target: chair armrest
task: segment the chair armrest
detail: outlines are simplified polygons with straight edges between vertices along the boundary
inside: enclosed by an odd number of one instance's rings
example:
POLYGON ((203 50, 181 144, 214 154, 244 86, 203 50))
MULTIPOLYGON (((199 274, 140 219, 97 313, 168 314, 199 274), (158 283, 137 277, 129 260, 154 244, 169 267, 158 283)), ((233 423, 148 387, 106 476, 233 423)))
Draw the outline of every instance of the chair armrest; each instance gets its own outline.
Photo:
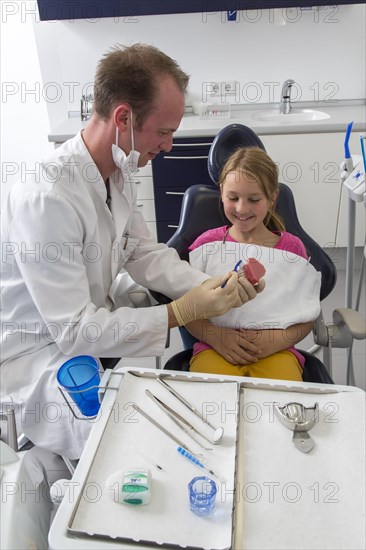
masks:
POLYGON ((366 339, 366 320, 356 311, 352 309, 348 308, 338 308, 333 311, 333 320, 335 324, 339 327, 345 326, 349 331, 351 333, 352 337, 358 340, 366 339))
POLYGON ((324 347, 343 348, 349 348, 352 344, 353 339, 361 340, 366 338, 366 321, 358 312, 349 308, 338 308, 333 311, 333 323, 326 324, 321 313, 315 322, 313 330, 314 336, 314 342, 319 345, 324 347))

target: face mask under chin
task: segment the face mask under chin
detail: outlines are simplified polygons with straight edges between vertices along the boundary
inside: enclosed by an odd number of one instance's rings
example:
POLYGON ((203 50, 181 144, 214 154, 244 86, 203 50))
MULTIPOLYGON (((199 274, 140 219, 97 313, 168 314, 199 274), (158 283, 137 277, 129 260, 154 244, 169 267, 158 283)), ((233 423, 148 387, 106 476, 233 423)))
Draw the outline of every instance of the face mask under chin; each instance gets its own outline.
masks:
POLYGON ((134 139, 132 117, 132 110, 131 113, 131 152, 127 155, 118 145, 118 128, 116 128, 116 143, 112 145, 112 154, 114 162, 124 175, 131 175, 135 173, 138 169, 138 164, 140 156, 140 153, 134 149, 134 139))

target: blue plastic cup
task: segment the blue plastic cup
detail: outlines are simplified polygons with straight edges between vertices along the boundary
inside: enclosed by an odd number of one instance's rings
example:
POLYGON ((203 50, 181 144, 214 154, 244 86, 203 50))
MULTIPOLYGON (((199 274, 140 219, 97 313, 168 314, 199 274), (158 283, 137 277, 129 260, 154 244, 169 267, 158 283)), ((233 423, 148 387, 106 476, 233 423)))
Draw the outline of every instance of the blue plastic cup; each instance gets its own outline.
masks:
POLYGON ((98 388, 100 381, 100 377, 98 371, 99 365, 96 359, 90 356, 77 356, 64 363, 59 369, 57 375, 58 383, 66 390, 77 406, 83 415, 88 417, 97 415, 100 406, 98 395, 98 388))
POLYGON ((205 476, 200 476, 192 479, 188 486, 189 492, 190 508, 193 513, 200 516, 211 516, 214 510, 217 490, 216 483, 211 479, 205 476))

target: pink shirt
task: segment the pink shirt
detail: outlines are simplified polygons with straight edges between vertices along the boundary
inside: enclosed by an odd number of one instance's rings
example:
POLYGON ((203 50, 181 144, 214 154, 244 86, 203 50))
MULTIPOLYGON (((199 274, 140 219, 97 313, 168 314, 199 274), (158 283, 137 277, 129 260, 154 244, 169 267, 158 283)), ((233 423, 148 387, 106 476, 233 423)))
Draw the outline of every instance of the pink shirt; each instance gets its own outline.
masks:
MULTIPOLYGON (((230 242, 236 242, 227 231, 228 231, 229 226, 223 226, 221 227, 209 230, 200 235, 192 244, 188 249, 191 251, 207 243, 217 241, 222 242, 226 233, 227 233, 225 241, 230 242)), ((275 248, 289 251, 302 257, 307 259, 308 257, 305 247, 299 238, 285 231, 280 233, 280 239, 274 247, 275 248)), ((205 343, 199 342, 193 345, 193 356, 204 350, 211 349, 211 347, 205 343)), ((294 354, 303 368, 305 359, 293 346, 287 349, 294 354)))

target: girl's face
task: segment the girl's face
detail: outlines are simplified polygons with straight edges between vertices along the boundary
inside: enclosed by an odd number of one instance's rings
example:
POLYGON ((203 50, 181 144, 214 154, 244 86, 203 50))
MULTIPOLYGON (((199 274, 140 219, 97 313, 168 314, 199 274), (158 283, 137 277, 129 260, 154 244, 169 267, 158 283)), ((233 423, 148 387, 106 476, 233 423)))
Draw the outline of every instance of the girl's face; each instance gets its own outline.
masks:
POLYGON ((274 202, 267 199, 257 182, 238 172, 233 172, 228 173, 222 185, 221 196, 226 216, 231 223, 236 231, 243 234, 247 234, 264 228, 263 220, 274 202))

